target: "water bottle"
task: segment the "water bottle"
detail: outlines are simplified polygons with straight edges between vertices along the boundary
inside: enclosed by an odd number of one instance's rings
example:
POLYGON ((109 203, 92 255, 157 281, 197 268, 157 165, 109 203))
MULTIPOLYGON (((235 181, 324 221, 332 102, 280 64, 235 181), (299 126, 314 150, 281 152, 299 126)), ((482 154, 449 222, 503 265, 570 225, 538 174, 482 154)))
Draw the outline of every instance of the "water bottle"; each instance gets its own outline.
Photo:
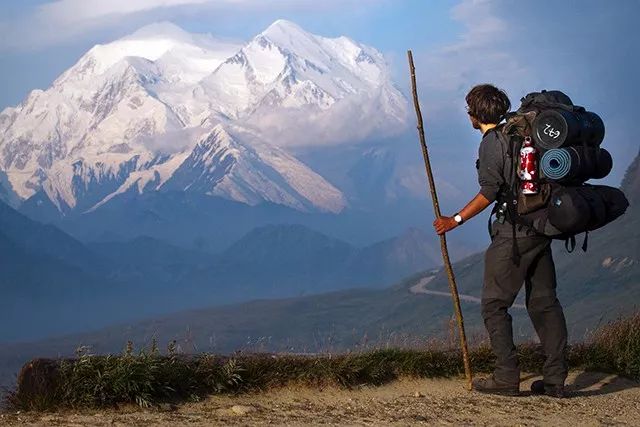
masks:
POLYGON ((525 195, 531 195, 538 194, 539 190, 538 179, 538 166, 537 151, 533 144, 531 137, 526 137, 522 145, 520 152, 520 158, 519 177, 521 181, 521 192, 525 195))

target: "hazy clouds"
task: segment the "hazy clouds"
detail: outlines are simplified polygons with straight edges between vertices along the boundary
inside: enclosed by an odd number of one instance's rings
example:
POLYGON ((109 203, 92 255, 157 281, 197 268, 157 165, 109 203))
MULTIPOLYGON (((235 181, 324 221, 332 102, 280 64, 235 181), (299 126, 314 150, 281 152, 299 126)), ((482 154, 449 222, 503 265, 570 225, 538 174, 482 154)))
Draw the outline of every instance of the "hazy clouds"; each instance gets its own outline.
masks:
MULTIPOLYGON (((624 0, 607 3, 595 0, 571 1, 536 0, 514 2, 505 0, 464 0, 452 9, 450 16, 464 28, 455 41, 417 52, 418 75, 433 142, 441 157, 453 160, 475 155, 480 136, 470 128, 464 109, 464 95, 474 84, 489 82, 506 89, 515 108, 526 93, 543 89, 559 89, 565 91, 574 102, 602 115, 607 128, 604 145, 613 153, 616 165, 607 182, 618 184, 629 162, 637 155, 639 144, 635 136, 636 105, 640 90, 636 82, 640 64, 639 51, 640 31, 635 22, 640 3, 634 0, 624 0)), ((474 176, 473 168, 447 168, 442 169, 443 178, 462 186, 474 176)))
POLYGON ((42 1, 36 5, 11 6, 13 13, 0 18, 0 50, 15 50, 30 49, 35 50, 64 43, 81 36, 100 30, 138 25, 159 20, 172 19, 176 14, 205 15, 209 14, 213 17, 217 17, 227 12, 267 10, 271 12, 279 10, 325 10, 337 7, 364 6, 368 3, 378 3, 389 0, 268 0, 96 0, 56 0, 54 1, 42 1))

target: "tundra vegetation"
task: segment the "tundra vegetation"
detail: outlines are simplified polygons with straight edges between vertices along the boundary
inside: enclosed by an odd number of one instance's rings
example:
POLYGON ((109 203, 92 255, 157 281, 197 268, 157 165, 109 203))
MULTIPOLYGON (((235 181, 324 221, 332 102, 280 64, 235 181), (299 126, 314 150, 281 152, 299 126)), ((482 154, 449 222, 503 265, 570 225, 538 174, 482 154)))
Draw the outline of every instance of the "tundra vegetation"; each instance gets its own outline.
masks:
MULTIPOLYGON (((168 345, 166 352, 160 352, 155 342, 151 348, 136 350, 130 341, 121 355, 92 355, 85 349, 79 349, 75 359, 36 359, 26 364, 19 376, 17 389, 8 395, 8 407, 17 410, 50 410, 68 408, 102 408, 130 404, 148 407, 167 402, 196 401, 212 394, 236 394, 291 385, 354 387, 365 385, 381 385, 402 377, 427 378, 460 376, 464 372, 460 352, 441 344, 431 344, 422 348, 372 348, 340 354, 295 355, 291 354, 237 354, 225 356, 208 354, 186 355, 176 352, 174 342, 168 345)), ((617 320, 601 327, 583 342, 569 347, 570 368, 612 373, 640 381, 640 312, 629 317, 617 320)), ((538 345, 530 343, 518 346, 522 369, 526 372, 541 372, 543 356, 538 345)), ((494 360, 487 343, 480 343, 471 349, 471 363, 475 373, 491 373, 494 360)))

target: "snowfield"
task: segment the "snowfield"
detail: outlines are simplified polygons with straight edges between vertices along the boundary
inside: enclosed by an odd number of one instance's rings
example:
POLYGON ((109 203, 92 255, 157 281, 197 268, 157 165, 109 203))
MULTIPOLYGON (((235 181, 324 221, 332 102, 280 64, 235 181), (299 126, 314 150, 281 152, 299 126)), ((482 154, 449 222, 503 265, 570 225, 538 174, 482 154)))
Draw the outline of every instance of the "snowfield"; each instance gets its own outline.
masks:
POLYGON ((348 204, 342 192, 286 151, 291 146, 350 143, 370 137, 397 133, 406 126, 407 102, 392 82, 383 56, 376 50, 344 37, 332 39, 310 34, 295 24, 281 19, 245 44, 222 41, 208 35, 191 34, 170 23, 152 24, 112 43, 94 46, 45 91, 33 90, 21 104, 0 113, 0 172, 6 173, 6 187, 23 201, 35 195, 45 195, 62 214, 95 210, 123 193, 172 190, 191 191, 254 205, 267 201, 305 211, 341 212, 348 204))

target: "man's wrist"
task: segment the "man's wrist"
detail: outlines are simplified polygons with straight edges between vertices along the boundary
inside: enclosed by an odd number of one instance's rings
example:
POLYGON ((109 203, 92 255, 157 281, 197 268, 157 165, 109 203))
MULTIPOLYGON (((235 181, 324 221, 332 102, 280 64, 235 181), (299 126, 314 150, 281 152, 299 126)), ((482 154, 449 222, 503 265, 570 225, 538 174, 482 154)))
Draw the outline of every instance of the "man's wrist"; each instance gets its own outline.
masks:
POLYGON ((459 214, 461 213, 455 213, 453 216, 453 218, 457 225, 459 226, 463 224, 465 222, 463 217, 459 214))

